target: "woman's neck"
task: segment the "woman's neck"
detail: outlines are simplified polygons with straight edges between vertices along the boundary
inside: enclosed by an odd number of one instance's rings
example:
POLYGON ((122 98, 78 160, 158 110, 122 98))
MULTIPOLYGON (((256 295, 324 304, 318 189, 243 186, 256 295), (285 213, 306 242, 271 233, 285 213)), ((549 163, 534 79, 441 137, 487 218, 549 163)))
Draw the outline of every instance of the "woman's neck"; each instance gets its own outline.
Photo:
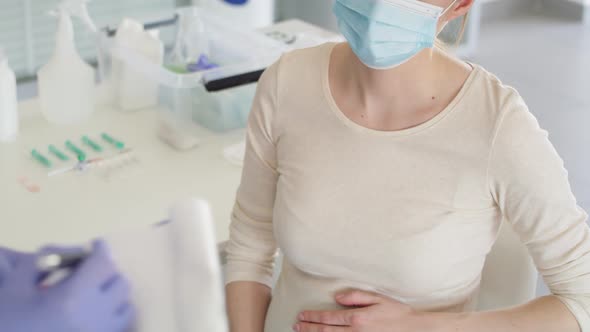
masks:
MULTIPOLYGON (((345 56, 349 58, 348 63, 353 64, 350 73, 350 82, 357 85, 355 90, 359 92, 361 100, 366 106, 381 108, 378 104, 396 105, 400 103, 406 106, 410 103, 415 104, 431 104, 432 100, 436 100, 444 83, 444 79, 447 75, 448 66, 442 65, 444 60, 439 51, 432 49, 425 49, 405 63, 392 69, 384 70, 371 69, 363 64, 354 54, 349 46, 345 43, 345 56)), ((414 109, 414 107, 403 107, 403 109, 414 109)), ((398 109, 397 106, 389 109, 398 109)))
POLYGON ((369 68, 360 62, 348 44, 338 44, 332 53, 330 68, 330 80, 337 103, 347 117, 360 124, 374 129, 385 130, 394 130, 412 127, 433 117, 445 108, 457 94, 471 71, 469 65, 462 62, 437 49, 428 49, 421 52, 404 64, 389 70, 377 70, 369 68))

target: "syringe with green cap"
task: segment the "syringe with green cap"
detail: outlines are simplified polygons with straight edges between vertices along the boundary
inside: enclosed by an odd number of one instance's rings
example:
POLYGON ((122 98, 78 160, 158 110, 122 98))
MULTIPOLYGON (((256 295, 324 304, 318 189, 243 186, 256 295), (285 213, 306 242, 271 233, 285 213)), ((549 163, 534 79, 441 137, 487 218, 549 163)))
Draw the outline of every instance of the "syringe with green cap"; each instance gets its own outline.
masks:
POLYGON ((86 160, 86 154, 69 140, 65 142, 65 144, 67 148, 71 151, 76 154, 79 161, 82 161, 86 160))
POLYGON ((103 149, 102 148, 99 144, 95 142, 87 136, 83 136, 82 139, 83 143, 84 143, 97 152, 102 152, 103 149))
POLYGON ((49 151, 59 159, 62 161, 68 161, 70 158, 60 150, 56 147, 53 145, 49 145, 49 151))
POLYGON ((48 168, 52 167, 52 163, 44 156, 35 149, 34 148, 31 152, 32 157, 35 159, 44 166, 48 168))
POLYGON ((106 133, 102 133, 101 136, 105 141, 112 145, 116 148, 120 150, 124 149, 125 145, 124 143, 114 138, 106 133))

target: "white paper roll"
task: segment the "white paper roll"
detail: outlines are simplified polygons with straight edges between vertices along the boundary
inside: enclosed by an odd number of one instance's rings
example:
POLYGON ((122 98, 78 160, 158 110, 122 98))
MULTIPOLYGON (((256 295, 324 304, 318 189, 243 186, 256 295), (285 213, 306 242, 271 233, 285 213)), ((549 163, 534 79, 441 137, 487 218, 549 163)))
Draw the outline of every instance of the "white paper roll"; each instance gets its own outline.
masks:
POLYGON ((214 235, 213 222, 209 205, 204 201, 189 199, 178 202, 170 209, 170 222, 162 224, 112 235, 106 237, 115 261, 120 271, 132 284, 132 298, 137 314, 136 324, 133 332, 228 332, 222 276, 217 245, 214 235))

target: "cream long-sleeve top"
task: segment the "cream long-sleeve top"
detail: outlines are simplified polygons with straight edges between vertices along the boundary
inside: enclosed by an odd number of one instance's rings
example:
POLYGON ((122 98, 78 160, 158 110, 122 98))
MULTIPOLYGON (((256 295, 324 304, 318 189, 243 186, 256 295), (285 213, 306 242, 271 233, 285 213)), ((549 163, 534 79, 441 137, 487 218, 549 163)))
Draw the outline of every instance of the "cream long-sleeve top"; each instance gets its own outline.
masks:
POLYGON ((467 311, 473 309, 486 256, 495 242, 503 219, 510 223, 528 249, 549 288, 575 315, 584 332, 590 331, 590 231, 586 223, 587 215, 577 204, 569 185, 567 171, 548 138, 517 92, 477 65, 455 99, 440 113, 429 121, 409 129, 389 132, 370 130, 348 119, 337 107, 328 85, 328 69, 333 44, 289 53, 267 70, 261 78, 249 121, 243 174, 232 216, 225 283, 251 280, 272 287, 273 260, 279 247, 284 254, 284 264, 267 315, 265 332, 289 332, 301 310, 335 309, 334 294, 344 289, 355 288, 378 292, 424 311, 467 311))

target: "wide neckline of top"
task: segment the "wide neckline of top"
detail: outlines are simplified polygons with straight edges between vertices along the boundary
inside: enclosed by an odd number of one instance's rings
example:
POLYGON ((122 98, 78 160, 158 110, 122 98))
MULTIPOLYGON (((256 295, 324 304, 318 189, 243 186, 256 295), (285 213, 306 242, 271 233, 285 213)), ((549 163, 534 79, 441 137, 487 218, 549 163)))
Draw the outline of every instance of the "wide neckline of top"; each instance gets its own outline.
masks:
POLYGON ((335 101, 330 84, 329 75, 330 64, 333 50, 338 43, 331 43, 324 45, 325 51, 320 72, 324 96, 332 113, 342 122, 348 127, 356 131, 381 136, 405 136, 415 134, 432 127, 453 112, 457 106, 470 89, 481 70, 479 66, 469 63, 473 68, 457 95, 453 99, 443 110, 433 117, 422 123, 412 127, 400 130, 386 131, 377 130, 360 125, 345 115, 335 101))

